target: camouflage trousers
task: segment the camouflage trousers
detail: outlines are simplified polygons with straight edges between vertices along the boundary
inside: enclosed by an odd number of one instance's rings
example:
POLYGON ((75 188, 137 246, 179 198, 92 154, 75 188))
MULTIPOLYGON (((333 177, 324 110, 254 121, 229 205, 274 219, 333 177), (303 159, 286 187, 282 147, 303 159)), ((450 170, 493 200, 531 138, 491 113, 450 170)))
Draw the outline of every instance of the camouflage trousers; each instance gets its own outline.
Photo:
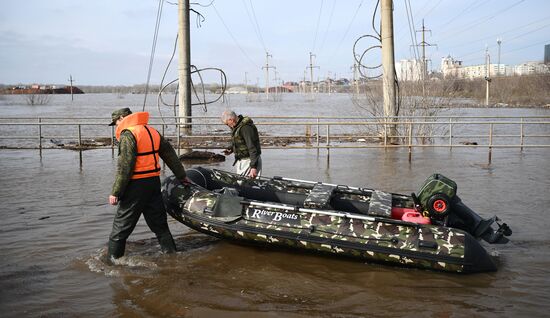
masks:
POLYGON ((135 228, 142 213, 150 230, 155 233, 163 252, 170 253, 176 251, 175 245, 167 223, 167 216, 160 189, 160 177, 147 178, 131 180, 126 188, 125 192, 119 200, 119 205, 114 219, 111 233, 109 239, 109 256, 116 258, 123 256, 126 241, 135 228))
MULTIPOLYGON (((242 158, 244 159, 237 160, 235 164, 236 172, 238 174, 242 176, 246 176, 250 172, 251 166, 250 168, 251 159, 249 158, 242 158)), ((258 177, 261 176, 262 166, 262 161, 261 156, 258 156, 257 166, 256 168, 258 172, 258 177)))

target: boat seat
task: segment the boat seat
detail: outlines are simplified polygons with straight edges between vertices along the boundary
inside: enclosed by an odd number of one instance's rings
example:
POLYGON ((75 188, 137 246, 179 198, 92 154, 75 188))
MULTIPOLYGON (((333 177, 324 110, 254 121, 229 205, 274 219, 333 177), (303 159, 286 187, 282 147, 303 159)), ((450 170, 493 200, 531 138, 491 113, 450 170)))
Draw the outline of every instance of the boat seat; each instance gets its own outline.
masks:
POLYGON ((305 208, 325 209, 329 207, 330 201, 334 193, 334 191, 337 187, 336 186, 319 183, 316 183, 310 191, 303 204, 305 208))
POLYGON ((392 201, 392 197, 391 193, 389 193, 377 190, 373 190, 371 198, 369 205, 369 208, 367 213, 368 215, 385 217, 389 218, 391 217, 392 201))

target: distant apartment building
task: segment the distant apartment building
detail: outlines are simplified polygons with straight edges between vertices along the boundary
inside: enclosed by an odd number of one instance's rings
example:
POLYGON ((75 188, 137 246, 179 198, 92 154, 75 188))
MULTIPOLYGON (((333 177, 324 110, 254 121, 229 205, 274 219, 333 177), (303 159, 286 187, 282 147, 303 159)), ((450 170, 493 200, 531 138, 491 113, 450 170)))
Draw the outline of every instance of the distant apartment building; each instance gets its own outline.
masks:
POLYGON ((401 60, 395 64, 395 67, 398 80, 403 81, 417 81, 422 80, 422 61, 414 59, 410 59, 408 60, 401 60))
POLYGON ((548 45, 545 45, 544 56, 544 64, 549 65, 550 65, 550 44, 546 44, 548 45))
POLYGON ((492 64, 486 65, 486 64, 467 66, 463 66, 462 61, 456 60, 450 56, 442 58, 441 67, 441 72, 444 78, 472 79, 490 77, 501 76, 524 75, 528 75, 544 73, 549 73, 549 65, 546 65, 540 62, 528 62, 514 66, 508 66, 504 64, 492 64))
POLYGON ((550 73, 550 67, 548 64, 544 64, 540 62, 527 62, 515 66, 514 71, 515 75, 529 75, 545 73, 550 73))

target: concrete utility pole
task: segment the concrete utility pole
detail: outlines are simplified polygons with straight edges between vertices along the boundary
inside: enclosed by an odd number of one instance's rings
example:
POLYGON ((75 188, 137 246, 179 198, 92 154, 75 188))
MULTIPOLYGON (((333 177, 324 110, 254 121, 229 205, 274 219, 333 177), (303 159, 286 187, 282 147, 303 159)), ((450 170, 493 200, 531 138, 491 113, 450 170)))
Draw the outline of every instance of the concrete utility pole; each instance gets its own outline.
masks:
POLYGON ((180 124, 184 124, 184 135, 191 135, 192 131, 191 122, 192 111, 191 110, 191 84, 190 61, 190 7, 189 0, 178 0, 178 37, 180 41, 178 60, 178 67, 179 85, 178 89, 179 95, 179 103, 178 116, 186 116, 186 118, 180 118, 180 124))
POLYGON ((70 76, 70 80, 69 78, 70 85, 71 101, 74 101, 73 94, 73 79, 71 74, 70 76))
POLYGON ((420 30, 416 30, 416 32, 422 32, 422 40, 420 44, 419 44, 422 48, 422 76, 422 81, 423 97, 425 94, 425 81, 427 77, 427 67, 426 50, 426 46, 433 46, 433 45, 426 42, 425 39, 425 35, 426 31, 430 32, 431 35, 431 30, 426 29, 424 23, 424 18, 422 21, 422 29, 420 30))
POLYGON ((245 86, 246 94, 248 94, 248 88, 247 77, 247 73, 249 72, 245 72, 245 86))
POLYGON ((271 68, 275 69, 275 67, 273 66, 269 66, 269 57, 273 57, 267 51, 266 54, 266 65, 261 69, 265 69, 266 73, 266 87, 265 92, 266 96, 266 100, 269 100, 269 68, 271 68))
POLYGON ((327 77, 328 90, 328 94, 330 97, 331 93, 331 73, 329 70, 327 77))
POLYGON ((486 47, 486 74, 485 78, 486 82, 486 98, 485 105, 488 106, 489 104, 489 92, 491 79, 490 76, 490 56, 488 51, 488 47, 486 47))
POLYGON ((359 93, 358 77, 357 74, 358 70, 358 66, 356 62, 355 61, 353 67, 352 65, 353 73, 353 83, 355 90, 355 94, 358 95, 359 93))
POLYGON ((314 86, 313 69, 316 68, 321 68, 318 66, 314 66, 313 63, 313 57, 317 56, 315 55, 310 52, 309 51, 309 55, 310 63, 308 67, 306 67, 310 69, 311 91, 311 98, 313 101, 314 97, 314 86))
MULTIPOLYGON (((381 27, 382 49, 383 81, 383 94, 384 116, 387 117, 393 117, 397 116, 396 101, 395 68, 393 29, 393 5, 392 0, 381 0, 381 27)), ((390 125, 389 136, 397 136, 397 130, 395 125, 390 125)), ((389 121, 395 121, 395 118, 390 118, 389 121)))
POLYGON ((500 76, 500 63, 501 49, 501 45, 502 41, 501 38, 497 38, 498 50, 498 60, 497 65, 498 63, 497 70, 497 76, 500 76))

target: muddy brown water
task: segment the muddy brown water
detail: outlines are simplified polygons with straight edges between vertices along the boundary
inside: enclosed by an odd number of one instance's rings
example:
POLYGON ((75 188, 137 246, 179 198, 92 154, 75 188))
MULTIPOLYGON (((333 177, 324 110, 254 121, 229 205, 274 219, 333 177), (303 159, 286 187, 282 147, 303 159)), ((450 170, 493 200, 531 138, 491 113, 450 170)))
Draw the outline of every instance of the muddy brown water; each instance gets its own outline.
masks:
MULTIPOLYGON (((462 275, 388 266, 286 250, 237 245, 200 234, 173 220, 169 224, 179 250, 176 255, 161 255, 156 240, 142 219, 129 240, 126 255, 118 265, 108 265, 103 260, 115 210, 107 201, 116 165, 116 155, 107 149, 83 151, 81 167, 78 152, 66 150, 45 150, 40 158, 38 150, 0 150, 0 191, 2 223, 0 230, 0 311, 2 317, 404 317, 543 317, 550 311, 550 165, 548 149, 494 149, 492 163, 488 165, 486 149, 426 149, 414 149, 413 161, 409 164, 407 149, 351 149, 325 150, 268 150, 263 153, 264 174, 374 188, 406 194, 416 190, 425 178, 436 171, 456 180, 460 197, 471 208, 486 217, 498 214, 514 231, 509 245, 485 246, 498 262, 498 272, 462 275)), ((231 170, 232 159, 207 167, 231 170)), ((53 114, 60 110, 54 106, 44 108, 53 114)), ((100 108, 107 116, 112 106, 100 108)), ((5 109, 3 115, 14 113, 5 109)))

